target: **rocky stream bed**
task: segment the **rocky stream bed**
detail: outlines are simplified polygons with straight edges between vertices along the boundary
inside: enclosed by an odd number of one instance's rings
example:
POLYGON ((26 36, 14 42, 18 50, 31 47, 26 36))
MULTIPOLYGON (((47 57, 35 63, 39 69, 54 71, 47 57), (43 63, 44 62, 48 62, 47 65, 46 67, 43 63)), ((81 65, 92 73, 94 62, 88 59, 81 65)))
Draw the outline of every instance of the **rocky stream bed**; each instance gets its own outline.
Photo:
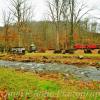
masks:
POLYGON ((75 65, 73 65, 60 64, 52 63, 54 64, 48 63, 43 64, 45 63, 39 63, 29 62, 25 63, 25 62, 9 61, 0 60, 0 66, 2 67, 6 67, 19 68, 23 70, 31 71, 35 71, 33 70, 40 72, 38 71, 51 72, 58 72, 68 74, 70 74, 77 78, 81 80, 85 80, 89 81, 93 80, 96 81, 100 81, 100 67, 98 66, 96 67, 92 66, 88 66, 84 65, 80 67, 75 65))

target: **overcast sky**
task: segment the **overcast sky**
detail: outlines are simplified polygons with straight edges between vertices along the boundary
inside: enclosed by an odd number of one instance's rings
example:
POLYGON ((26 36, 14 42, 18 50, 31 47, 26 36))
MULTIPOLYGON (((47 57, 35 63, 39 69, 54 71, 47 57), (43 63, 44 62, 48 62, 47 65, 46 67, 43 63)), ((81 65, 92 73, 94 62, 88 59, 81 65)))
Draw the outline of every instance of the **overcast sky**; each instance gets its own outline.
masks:
MULTIPOLYGON (((46 5, 46 0, 29 0, 31 1, 33 6, 35 9, 34 14, 35 12, 34 19, 35 20, 42 20, 44 17, 46 13, 47 8, 46 5)), ((1 26, 3 22, 2 17, 2 10, 8 10, 9 2, 8 1, 10 0, 0 0, 0 24, 1 26)), ((85 0, 83 1, 87 1, 85 2, 89 5, 90 9, 92 7, 99 8, 100 4, 100 0, 85 0)), ((94 11, 91 15, 95 16, 99 16, 100 12, 99 14, 99 11, 94 11)), ((83 0, 79 0, 81 1, 83 0)))

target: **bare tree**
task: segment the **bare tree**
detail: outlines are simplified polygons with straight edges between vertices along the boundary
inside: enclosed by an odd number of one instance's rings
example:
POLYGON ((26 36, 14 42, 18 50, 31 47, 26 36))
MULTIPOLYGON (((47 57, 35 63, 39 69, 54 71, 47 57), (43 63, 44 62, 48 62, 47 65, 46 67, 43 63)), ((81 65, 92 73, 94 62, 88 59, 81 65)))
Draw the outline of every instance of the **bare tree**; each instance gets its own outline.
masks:
POLYGON ((3 13, 3 17, 2 15, 4 26, 4 31, 5 43, 5 47, 4 45, 5 49, 5 52, 9 51, 8 50, 8 44, 9 46, 8 41, 8 36, 9 32, 8 31, 10 27, 11 21, 11 13, 9 12, 10 13, 6 13, 4 10, 3 13))
POLYGON ((74 42, 73 36, 74 30, 78 23, 79 24, 81 21, 83 17, 84 19, 84 15, 85 17, 89 12, 93 10, 94 9, 88 9, 88 8, 87 4, 83 1, 80 2, 82 3, 78 3, 77 0, 63 0, 65 1, 63 5, 64 5, 63 10, 63 20, 67 22, 66 23, 65 25, 67 26, 67 23, 70 23, 70 34, 69 38, 70 42, 70 48, 73 48, 74 42))
POLYGON ((95 21, 91 23, 91 32, 92 32, 96 33, 97 31, 97 27, 98 23, 95 21))
POLYGON ((19 46, 23 45, 20 43, 22 42, 21 39, 21 34, 23 27, 25 27, 27 21, 29 21, 32 17, 32 15, 31 6, 27 4, 29 3, 28 0, 10 0, 11 4, 11 7, 8 8, 10 9, 12 16, 13 14, 14 22, 16 23, 19 35, 19 46))
POLYGON ((44 45, 46 49, 47 47, 47 31, 49 22, 46 20, 43 22, 42 23, 42 29, 43 35, 44 45))
POLYGON ((88 8, 88 7, 87 3, 83 0, 82 2, 81 0, 81 4, 79 1, 79 4, 76 0, 75 5, 74 18, 74 22, 77 23, 83 18, 87 15, 92 11, 95 9, 91 8, 88 8))
POLYGON ((60 34, 59 30, 60 26, 59 27, 60 23, 62 14, 63 5, 63 3, 64 5, 63 0, 57 0, 49 1, 50 0, 46 1, 48 2, 48 7, 50 12, 49 15, 50 16, 52 21, 54 22, 56 29, 56 49, 59 50, 60 48, 60 44, 59 41, 60 43, 59 38, 60 40, 59 34, 60 34))

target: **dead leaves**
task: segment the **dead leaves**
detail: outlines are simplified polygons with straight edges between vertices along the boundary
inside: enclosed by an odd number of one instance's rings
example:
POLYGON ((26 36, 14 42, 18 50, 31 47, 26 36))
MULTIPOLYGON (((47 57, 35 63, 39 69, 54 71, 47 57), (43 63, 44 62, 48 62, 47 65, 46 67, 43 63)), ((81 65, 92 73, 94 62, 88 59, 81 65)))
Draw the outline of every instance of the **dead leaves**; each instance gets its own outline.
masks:
POLYGON ((3 89, 5 90, 1 90, 0 93, 0 100, 8 100, 8 95, 7 90, 3 89))

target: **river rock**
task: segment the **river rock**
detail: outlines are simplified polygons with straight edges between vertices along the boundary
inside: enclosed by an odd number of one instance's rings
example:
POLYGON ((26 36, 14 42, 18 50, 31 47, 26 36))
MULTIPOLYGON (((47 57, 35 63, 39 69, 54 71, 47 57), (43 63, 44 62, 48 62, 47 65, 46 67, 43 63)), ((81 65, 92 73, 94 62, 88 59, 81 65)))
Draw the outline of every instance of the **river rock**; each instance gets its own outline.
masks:
POLYGON ((79 59, 83 59, 85 57, 83 55, 79 55, 78 57, 79 59))

